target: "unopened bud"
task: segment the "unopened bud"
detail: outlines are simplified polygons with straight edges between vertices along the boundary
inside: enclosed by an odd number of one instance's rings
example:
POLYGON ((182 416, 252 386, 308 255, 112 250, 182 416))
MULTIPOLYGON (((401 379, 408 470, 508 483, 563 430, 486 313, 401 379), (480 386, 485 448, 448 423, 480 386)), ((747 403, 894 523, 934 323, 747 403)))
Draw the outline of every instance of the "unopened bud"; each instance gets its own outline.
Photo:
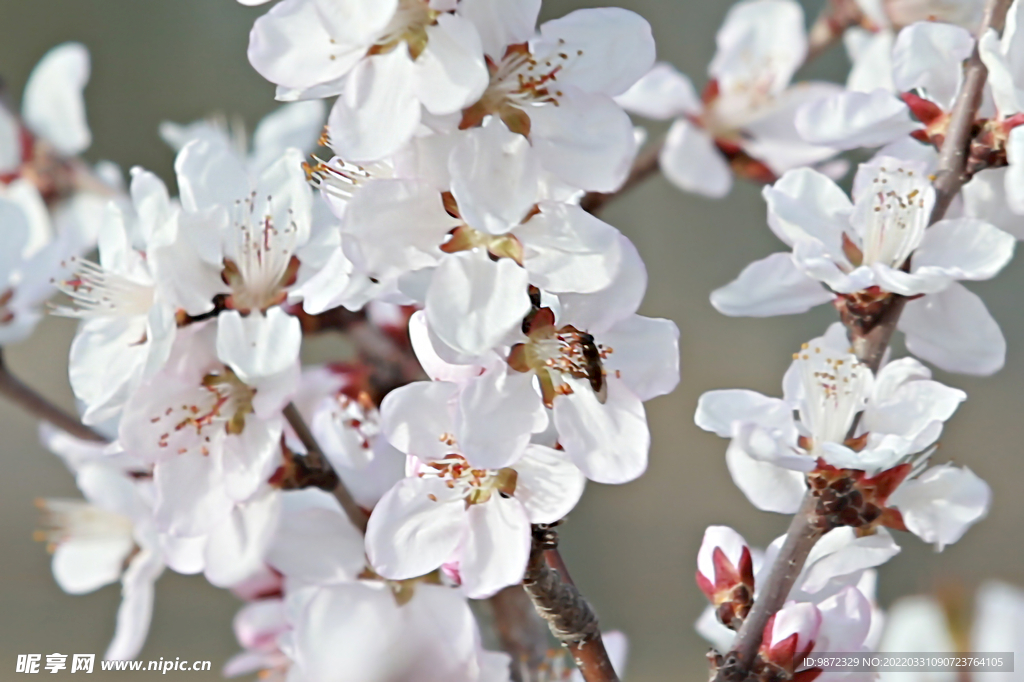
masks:
POLYGON ((697 584, 715 607, 717 616, 722 623, 733 629, 737 629, 749 611, 753 601, 754 587, 753 567, 751 552, 744 539, 734 530, 725 526, 710 526, 706 530, 698 556, 697 584))

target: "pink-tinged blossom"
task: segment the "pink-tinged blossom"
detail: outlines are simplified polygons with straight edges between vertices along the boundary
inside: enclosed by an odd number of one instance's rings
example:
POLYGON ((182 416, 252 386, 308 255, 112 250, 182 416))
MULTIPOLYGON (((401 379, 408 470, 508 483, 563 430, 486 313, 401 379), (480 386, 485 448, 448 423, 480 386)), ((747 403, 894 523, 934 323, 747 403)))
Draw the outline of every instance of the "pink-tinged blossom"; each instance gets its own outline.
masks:
POLYGON ((249 384, 216 358, 214 344, 216 330, 211 322, 180 331, 166 366, 141 386, 134 399, 128 403, 120 424, 119 439, 124 448, 154 465, 155 515, 159 529, 180 539, 205 535, 232 514, 235 507, 253 499, 265 486, 280 463, 283 420, 280 412, 294 391, 298 378, 297 361, 280 372, 249 384))
POLYGON ((332 147, 346 160, 360 162, 380 159, 397 151, 414 133, 421 120, 422 108, 434 115, 455 114, 485 90, 488 78, 479 36, 473 24, 439 0, 358 0, 342 3, 319 0, 283 0, 255 22, 250 37, 248 56, 256 71, 278 86, 278 99, 289 100, 337 96, 329 118, 332 147))
POLYGON ((242 607, 235 616, 232 623, 236 638, 245 651, 234 655, 224 666, 222 673, 228 678, 257 673, 263 682, 286 682, 291 661, 286 654, 281 651, 279 639, 290 631, 284 599, 274 597, 251 602, 242 607))
POLYGON ((568 514, 582 495, 585 480, 581 472, 560 452, 538 445, 529 445, 514 464, 501 469, 474 468, 456 451, 445 456, 410 459, 410 476, 394 486, 375 507, 367 528, 367 555, 375 571, 386 578, 401 580, 424 575, 448 563, 457 563, 456 573, 467 597, 484 598, 522 579, 531 546, 531 523, 553 523, 568 514))
POLYGON ((945 370, 974 374, 992 374, 1004 365, 1006 342, 981 299, 960 284, 960 280, 974 281, 992 278, 1011 260, 1016 240, 989 223, 973 218, 949 218, 928 226, 935 195, 924 163, 884 157, 860 166, 854 184, 852 202, 832 180, 810 169, 793 170, 763 192, 767 203, 769 227, 793 252, 776 254, 750 264, 734 282, 712 292, 711 303, 723 314, 738 316, 768 316, 799 313, 835 299, 845 300, 847 305, 858 306, 893 293, 911 297, 899 322, 911 352, 945 370))
POLYGON ((803 11, 798 3, 787 0, 749 0, 733 5, 717 37, 717 52, 709 67, 710 82, 702 97, 698 97, 691 81, 668 64, 660 63, 617 101, 628 110, 648 118, 675 120, 660 154, 661 168, 670 181, 685 190, 718 198, 731 190, 733 173, 766 182, 796 167, 822 162, 836 153, 831 147, 806 143, 793 127, 793 116, 798 108, 839 94, 839 87, 825 82, 810 82, 791 85, 791 79, 805 58, 807 46, 803 11))

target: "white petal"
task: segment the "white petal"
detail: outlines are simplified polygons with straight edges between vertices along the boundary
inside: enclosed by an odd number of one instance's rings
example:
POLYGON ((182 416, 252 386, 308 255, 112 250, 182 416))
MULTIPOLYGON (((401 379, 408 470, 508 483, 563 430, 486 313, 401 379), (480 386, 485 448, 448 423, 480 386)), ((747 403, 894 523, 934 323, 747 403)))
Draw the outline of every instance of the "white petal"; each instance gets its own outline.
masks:
POLYGON ((580 294, 564 293, 558 296, 561 307, 560 318, 580 329, 588 330, 593 334, 601 334, 636 313, 645 293, 647 284, 647 274, 645 266, 636 248, 628 238, 620 234, 618 237, 621 254, 620 266, 612 283, 601 291, 590 294, 580 294))
POLYGON ((400 5, 399 0, 377 0, 373 2, 362 0, 313 0, 326 29, 338 41, 359 44, 371 41, 380 33, 385 30, 393 18, 400 5))
POLYGON ((975 174, 971 180, 965 185, 961 193, 964 204, 964 216, 981 219, 992 224, 1019 239, 1024 236, 1024 223, 1010 207, 1007 195, 1009 168, 987 169, 975 174))
POLYGON ((534 36, 536 23, 541 6, 541 0, 462 0, 458 6, 458 13, 472 22, 480 35, 484 52, 496 62, 500 61, 509 45, 526 43, 534 36))
POLYGON ((463 590, 468 597, 476 599, 489 597, 504 587, 518 583, 523 577, 530 551, 531 541, 530 521, 522 504, 515 499, 494 495, 487 503, 473 505, 467 510, 468 528, 459 549, 459 569, 463 590))
POLYGON ((849 91, 808 105, 798 111, 796 121, 797 131, 809 142, 844 149, 881 146, 921 128, 921 124, 913 119, 906 104, 885 89, 879 89, 869 93, 849 91))
POLYGON ((174 456, 154 468, 154 483, 156 490, 155 519, 159 528, 179 537, 190 537, 204 534, 228 515, 233 507, 233 502, 224 492, 220 484, 220 474, 217 463, 212 461, 215 457, 203 455, 196 450, 174 456))
POLYGON ((277 160, 287 148, 295 148, 304 151, 314 148, 323 129, 327 113, 324 103, 319 99, 282 105, 262 119, 253 131, 253 151, 251 163, 252 172, 257 174, 277 160))
POLYGON ((326 585, 355 579, 362 571, 365 563, 363 537, 343 513, 337 501, 328 493, 313 488, 299 491, 285 492, 282 497, 283 509, 279 524, 267 549, 266 561, 287 578, 306 583, 326 585))
POLYGON ((752 423, 768 429, 776 429, 791 426, 793 422, 792 409, 785 401, 745 389, 710 390, 700 397, 694 419, 696 425, 706 431, 714 432, 721 437, 728 438, 735 436, 738 425, 742 423, 752 423))
POLYGON ((472 466, 489 469, 497 469, 511 465, 522 456, 537 423, 545 423, 543 404, 533 384, 533 373, 519 373, 505 366, 489 370, 479 377, 466 383, 459 395, 457 421, 460 448, 472 466))
POLYGON ((775 0, 764 0, 760 2, 739 3, 731 8, 716 36, 717 50, 708 70, 723 91, 739 90, 749 83, 764 81, 769 93, 776 94, 787 86, 793 74, 802 63, 807 50, 807 40, 802 9, 798 3, 775 0))
POLYGON ((540 27, 541 37, 531 45, 533 53, 539 55, 554 55, 563 51, 576 57, 567 60, 558 75, 558 79, 592 93, 598 92, 613 96, 623 93, 647 72, 654 65, 655 47, 650 25, 644 18, 634 12, 614 7, 579 9, 540 27))
POLYGON ((898 91, 905 92, 921 89, 927 97, 945 110, 949 110, 960 87, 962 64, 971 54, 974 48, 974 39, 969 31, 961 27, 939 22, 918 22, 900 31, 892 52, 894 83, 898 91))
POLYGON ((252 187, 242 160, 234 150, 224 144, 217 144, 205 139, 197 139, 186 145, 178 154, 174 165, 183 207, 188 211, 196 212, 221 206, 230 207, 237 201, 248 197, 252 187))
POLYGON ((498 117, 491 117, 484 126, 467 132, 451 153, 448 164, 451 178, 451 191, 458 204, 459 212, 468 225, 474 229, 496 235, 505 234, 522 221, 539 198, 539 182, 540 164, 527 139, 508 130, 498 117))
POLYGON ((984 221, 970 218, 942 220, 926 229, 921 245, 915 250, 912 263, 914 272, 935 268, 950 277, 960 280, 981 280, 993 278, 1012 258, 1016 240, 1009 234, 984 221))
POLYGON ((1009 167, 1005 175, 1005 191, 1007 203, 1012 211, 1017 214, 1024 214, 1024 126, 1017 126, 1010 131, 1006 146, 1009 167))
MULTIPOLYGON (((270 9, 267 13, 256 20, 251 31, 247 54, 252 67, 269 81, 285 88, 302 90, 336 80, 351 70, 365 55, 368 45, 336 43, 326 28, 322 16, 313 0, 283 0, 270 9)), ((395 5, 395 0, 389 2, 371 3, 346 3, 376 9, 386 9, 388 4, 395 5)))
POLYGON ((513 467, 517 473, 517 483, 514 496, 526 509, 531 523, 554 523, 568 515, 582 495, 587 477, 566 457, 565 453, 539 445, 530 445, 523 457, 513 467))
POLYGON ((479 355, 499 344, 509 332, 521 325, 523 319, 530 309, 527 272, 510 259, 503 258, 494 263, 486 255, 473 252, 462 252, 448 256, 436 270, 426 295, 426 315, 431 328, 442 341, 457 351, 472 355, 479 355))
POLYGON ((798 510, 806 488, 803 473, 751 458, 742 448, 731 445, 726 453, 726 462, 733 481, 755 507, 761 510, 787 514, 793 514, 798 510))
POLYGON ((886 529, 880 528, 875 534, 859 537, 851 527, 841 527, 829 531, 811 551, 806 564, 797 581, 797 585, 801 591, 808 595, 827 594, 826 589, 831 584, 844 584, 841 578, 858 579, 860 572, 883 564, 900 552, 900 548, 886 529))
POLYGON ((846 80, 846 86, 848 90, 867 93, 879 89, 896 92, 892 76, 892 51, 896 34, 888 30, 870 31, 855 26, 845 32, 843 38, 847 51, 853 64, 846 80))
POLYGON ((907 349, 915 355, 947 371, 969 374, 990 375, 1001 369, 1005 362, 1006 342, 1000 329, 980 298, 958 283, 953 283, 948 289, 936 294, 931 294, 907 304, 897 327, 906 334, 907 349))
POLYGON ((347 161, 358 162, 378 160, 393 153, 409 140, 420 121, 420 104, 414 94, 414 65, 403 42, 399 47, 385 54, 372 56, 361 61, 346 78, 344 89, 333 106, 328 121, 332 150, 347 161))
POLYGON ((732 172, 726 159, 716 147, 712 138, 702 129, 685 119, 678 119, 670 129, 660 155, 660 167, 670 181, 681 189, 719 199, 729 193, 732 185, 732 172))
POLYGON ((559 441, 568 455, 590 480, 601 483, 618 484, 636 479, 646 470, 650 440, 650 435, 642 401, 621 381, 613 377, 607 377, 607 401, 602 405, 588 383, 577 380, 569 380, 573 394, 555 397, 553 419, 559 435, 559 441))
POLYGON ((673 118, 686 114, 696 114, 701 111, 702 105, 691 80, 668 63, 659 62, 645 75, 625 92, 615 98, 617 103, 628 111, 647 118, 660 120, 673 118))
POLYGON ((298 359, 302 338, 301 328, 298 319, 288 314, 277 305, 267 310, 266 314, 254 312, 244 317, 236 311, 227 311, 219 316, 217 330, 217 352, 220 359, 231 367, 243 382, 253 384, 256 380, 287 371, 298 359))
POLYGON ((145 643, 151 621, 154 596, 154 583, 162 572, 164 567, 158 555, 148 550, 142 550, 130 563, 122 581, 122 601, 118 610, 115 635, 104 655, 104 660, 127 660, 136 658, 145 643))
POLYGON ((512 232, 525 246, 524 266, 529 273, 531 283, 546 291, 554 293, 592 293, 610 286, 619 269, 621 257, 619 233, 615 228, 593 216, 576 205, 557 202, 541 202, 540 213, 512 232))
POLYGON ((443 254, 439 249, 449 231, 460 223, 445 212, 440 194, 428 185, 406 180, 379 180, 364 186, 349 203, 343 220, 342 231, 345 236, 343 248, 359 270, 379 279, 389 279, 410 270, 415 270, 435 265, 443 254))
POLYGON ((401 481, 382 497, 370 517, 366 531, 366 551, 370 562, 376 572, 385 577, 398 580, 424 575, 436 569, 451 558, 466 531, 468 520, 463 500, 439 478, 408 478, 401 481))
POLYGON ((458 394, 458 385, 441 381, 421 381, 411 383, 390 392, 381 404, 381 431, 391 444, 404 453, 416 456, 424 460, 441 459, 451 450, 451 446, 446 445, 440 437, 444 434, 454 434, 455 428, 450 411, 458 394))
POLYGON ((22 106, 25 123, 35 134, 49 142, 61 155, 70 157, 80 153, 90 146, 92 138, 86 119, 83 91, 90 77, 90 57, 87 49, 79 43, 65 43, 50 50, 35 67, 30 75, 25 87, 22 106))
POLYGON ((589 191, 610 192, 619 188, 629 172, 636 149, 633 125, 628 115, 607 95, 590 93, 571 85, 566 85, 557 105, 545 105, 530 108, 528 112, 531 120, 531 139, 545 169, 572 186, 589 191))
POLYGON ((264 558, 280 513, 280 496, 276 494, 267 494, 244 505, 236 506, 230 515, 211 530, 206 549, 205 576, 210 583, 219 587, 227 588, 246 580, 264 569, 264 558))
POLYGON ((938 550, 959 540, 969 527, 986 516, 991 503, 991 489, 985 482, 968 469, 946 465, 933 467, 918 477, 905 482, 890 496, 888 504, 900 510, 906 527, 926 542, 933 543, 938 550))
POLYGON ((0 174, 6 174, 15 172, 21 164, 23 151, 20 122, 4 107, 0 107, 0 174))
POLYGON ((427 46, 416 60, 414 88, 418 99, 430 113, 437 115, 451 114, 459 111, 479 98, 487 87, 489 79, 488 71, 481 53, 480 38, 472 24, 460 15, 442 14, 437 17, 437 24, 427 27, 427 46))
POLYGON ((84 594, 116 581, 120 578, 126 560, 134 548, 134 543, 130 535, 120 537, 72 538, 59 544, 54 552, 52 567, 54 578, 61 589, 70 594, 84 594))
POLYGON ((619 377, 631 391, 643 401, 672 392, 679 381, 679 329, 671 320, 649 318, 634 314, 600 335, 600 343, 611 351, 602 362, 607 373, 619 377))
POLYGON ((871 628, 872 620, 872 610, 871 603, 856 587, 848 586, 842 592, 818 604, 822 617, 822 626, 815 641, 816 651, 840 651, 855 652, 861 650, 871 628))
POLYGON ((812 169, 803 168, 787 172, 774 185, 764 188, 762 193, 768 206, 768 223, 773 232, 785 243, 792 246, 802 241, 813 240, 821 242, 829 253, 841 253, 843 232, 849 229, 853 206, 846 194, 836 183, 826 176, 812 169))
POLYGON ((1024 94, 1018 88, 1014 81, 1014 71, 1001 49, 999 37, 996 31, 990 28, 981 37, 978 44, 979 54, 988 71, 988 77, 987 81, 992 93, 998 113, 1000 117, 1007 117, 1019 112, 1024 101, 1024 94))
POLYGON ((834 295, 819 282, 798 269, 790 253, 777 253, 748 265, 733 282, 712 292, 710 299, 713 307, 724 315, 764 317, 803 313, 818 305, 831 301, 834 295))

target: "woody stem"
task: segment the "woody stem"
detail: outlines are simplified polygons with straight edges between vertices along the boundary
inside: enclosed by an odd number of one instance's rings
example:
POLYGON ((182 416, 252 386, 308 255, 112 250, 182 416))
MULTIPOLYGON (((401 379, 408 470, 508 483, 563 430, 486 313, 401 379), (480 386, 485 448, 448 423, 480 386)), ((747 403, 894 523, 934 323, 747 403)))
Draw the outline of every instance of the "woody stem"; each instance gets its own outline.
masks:
POLYGON ((101 434, 83 423, 78 419, 55 405, 11 374, 4 360, 2 349, 0 349, 0 393, 37 418, 51 424, 73 436, 81 439, 104 444, 108 440, 101 434))

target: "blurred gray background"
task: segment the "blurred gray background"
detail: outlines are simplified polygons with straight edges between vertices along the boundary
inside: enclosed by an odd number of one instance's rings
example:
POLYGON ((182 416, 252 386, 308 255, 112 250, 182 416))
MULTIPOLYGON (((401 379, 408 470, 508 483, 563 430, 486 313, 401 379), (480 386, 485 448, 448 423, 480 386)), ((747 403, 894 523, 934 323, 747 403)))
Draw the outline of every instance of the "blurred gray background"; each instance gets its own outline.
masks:
MULTIPOLYGON (((648 475, 622 487, 592 485, 562 533, 564 554, 577 582, 596 606, 605 628, 626 630, 631 642, 629 681, 705 680, 704 645, 691 628, 704 602, 692 579, 700 536, 708 524, 732 524, 753 544, 764 545, 784 530, 787 518, 754 511, 730 480, 724 464, 725 441, 697 429, 691 421, 698 395, 712 388, 745 387, 776 395, 792 351, 835 319, 828 307, 800 317, 751 320, 724 318, 709 306, 708 292, 732 279, 746 263, 781 248, 767 228, 759 188, 740 182, 727 200, 714 202, 680 193, 658 177, 609 208, 603 216, 633 239, 647 263, 651 278, 644 314, 674 319, 681 329, 682 381, 673 395, 648 403, 654 443, 648 475)), ((16 102, 30 69, 49 47, 67 40, 80 40, 92 50, 93 76, 87 90, 88 116, 95 138, 88 159, 111 159, 126 168, 140 164, 170 179, 173 156, 156 135, 160 120, 189 121, 216 112, 241 116, 251 127, 274 106, 272 87, 251 70, 245 56, 249 27, 266 8, 247 8, 229 0, 1 0, 0 5, 0 72, 16 102)), ((939 457, 968 465, 994 487, 992 516, 939 556, 911 536, 900 537, 905 551, 881 571, 880 596, 884 605, 899 595, 953 581, 970 585, 990 576, 1024 584, 1020 547, 1024 515, 1021 396, 1024 379, 1024 325, 1019 314, 1024 265, 1018 259, 995 281, 972 286, 986 301, 1009 339, 1008 365, 996 378, 939 377, 971 394, 949 426, 939 457)), ((30 539, 37 522, 34 497, 77 496, 72 479, 58 460, 38 446, 34 422, 12 405, 0 403, 0 680, 13 679, 16 653, 103 653, 111 635, 119 596, 115 585, 81 598, 63 594, 52 580, 44 547, 30 539)), ((215 672, 237 648, 229 625, 239 601, 198 578, 167 573, 158 584, 154 622, 142 659, 170 658, 211 659, 215 672)), ((730 3, 671 0, 623 0, 617 3, 545 0, 545 17, 555 17, 582 6, 617 4, 640 12, 652 23, 661 59, 673 62, 702 86, 716 31, 730 3)), ((50 318, 29 341, 4 351, 20 377, 66 407, 73 405, 66 378, 66 356, 74 325, 50 318)), ((837 50, 806 69, 806 77, 841 80, 846 58, 837 50)), ((324 360, 332 350, 332 341, 320 339, 309 360, 324 360)), ((168 674, 168 678, 217 679, 217 672, 168 674)), ((807 0, 809 19, 817 12, 822 0, 807 0)), ((106 673, 123 681, 133 675, 106 673)))

